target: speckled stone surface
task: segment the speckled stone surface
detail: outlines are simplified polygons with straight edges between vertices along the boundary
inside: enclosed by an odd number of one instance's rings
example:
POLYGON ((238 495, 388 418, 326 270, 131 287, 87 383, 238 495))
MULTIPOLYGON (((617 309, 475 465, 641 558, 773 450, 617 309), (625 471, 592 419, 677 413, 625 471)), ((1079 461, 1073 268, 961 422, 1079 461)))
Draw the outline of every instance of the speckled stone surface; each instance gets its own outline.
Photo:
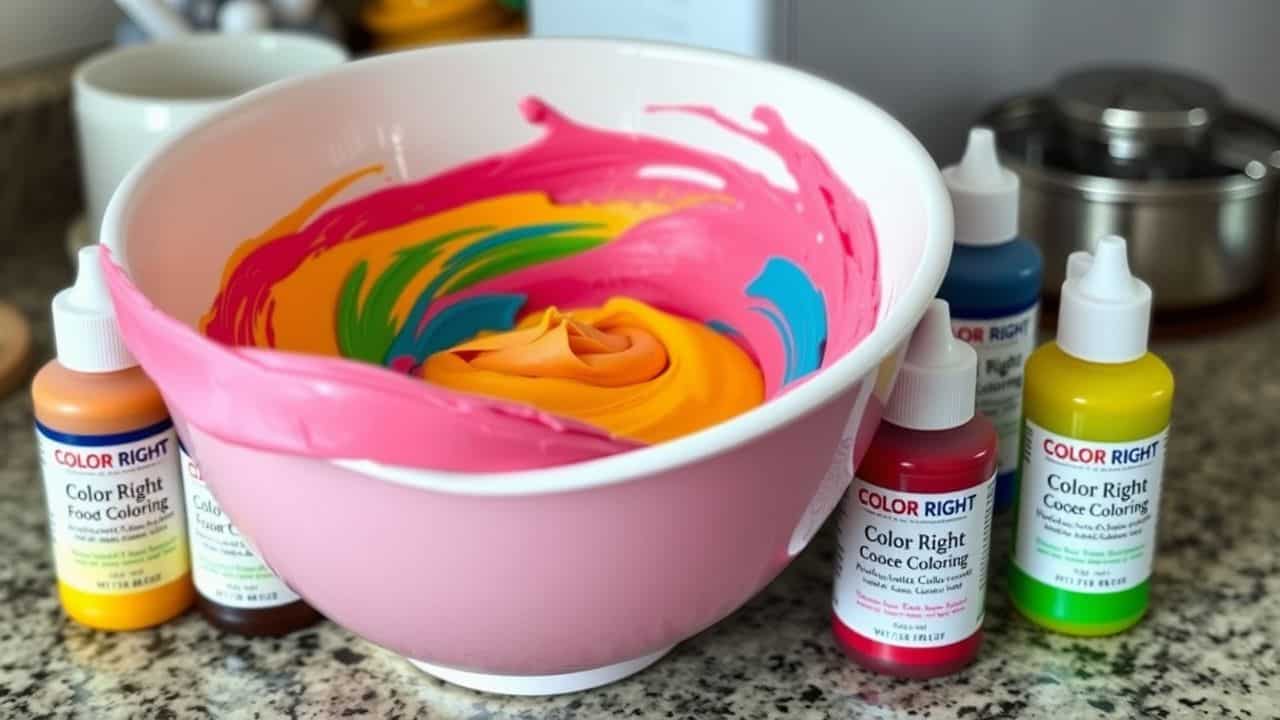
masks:
MULTIPOLYGON (((638 676, 593 692, 548 699, 507 699, 480 695, 427 678, 396 657, 328 623, 278 640, 248 640, 218 633, 192 614, 153 631, 112 635, 82 629, 63 618, 55 598, 28 398, 21 393, 0 401, 0 687, 0 717, 13 718, 400 718, 767 718, 1089 718, 1276 717, 1280 712, 1280 511, 1279 444, 1280 406, 1280 321, 1265 321, 1207 339, 1159 345, 1180 380, 1151 615, 1133 631, 1111 639, 1081 640, 1045 634, 1013 614, 1005 598, 1001 574, 993 580, 986 627, 989 641, 979 662, 961 675, 932 682, 899 682, 871 675, 845 662, 828 636, 829 581, 832 557, 830 528, 786 573, 743 609, 638 676)), ((61 224, 27 235, 0 255, 0 296, 18 302, 34 321, 43 354, 49 353, 46 313, 51 292, 69 282, 70 270, 56 240, 61 224)), ((1009 526, 998 524, 995 553, 1007 556, 1009 526)))

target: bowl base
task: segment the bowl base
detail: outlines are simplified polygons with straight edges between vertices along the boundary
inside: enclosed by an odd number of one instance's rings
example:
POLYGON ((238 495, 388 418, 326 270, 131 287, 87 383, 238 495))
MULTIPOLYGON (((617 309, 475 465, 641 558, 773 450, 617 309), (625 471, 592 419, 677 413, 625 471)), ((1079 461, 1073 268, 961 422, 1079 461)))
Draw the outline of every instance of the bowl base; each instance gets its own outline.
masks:
POLYGON ((668 653, 673 647, 667 647, 657 652, 638 658, 598 668, 556 675, 497 675, 471 672, 432 664, 421 661, 410 659, 411 663, 424 672, 446 682, 463 687, 488 693, 507 695, 534 696, 564 694, 587 690, 612 683, 644 670, 668 653))

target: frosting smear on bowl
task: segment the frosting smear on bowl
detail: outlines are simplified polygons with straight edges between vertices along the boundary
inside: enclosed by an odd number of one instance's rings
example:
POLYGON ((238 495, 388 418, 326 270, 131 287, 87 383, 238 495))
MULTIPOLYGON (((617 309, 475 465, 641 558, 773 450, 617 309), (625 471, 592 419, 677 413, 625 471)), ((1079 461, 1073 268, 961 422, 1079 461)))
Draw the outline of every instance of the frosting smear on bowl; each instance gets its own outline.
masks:
POLYGON ((850 351, 873 328, 880 301, 875 233, 865 206, 831 171, 815 150, 789 131, 776 111, 759 106, 751 128, 702 107, 651 107, 648 111, 684 115, 772 153, 791 175, 795 188, 784 187, 731 157, 652 136, 591 127, 571 120, 537 98, 520 105, 527 120, 543 128, 543 135, 525 147, 476 160, 424 179, 395 184, 374 166, 335 180, 259 236, 244 242, 227 262, 219 292, 199 325, 207 336, 226 344, 345 358, 375 364, 455 392, 506 398, 602 428, 619 438, 657 443, 720 422, 782 392, 850 351), (340 203, 334 199, 381 178, 389 184, 340 203))

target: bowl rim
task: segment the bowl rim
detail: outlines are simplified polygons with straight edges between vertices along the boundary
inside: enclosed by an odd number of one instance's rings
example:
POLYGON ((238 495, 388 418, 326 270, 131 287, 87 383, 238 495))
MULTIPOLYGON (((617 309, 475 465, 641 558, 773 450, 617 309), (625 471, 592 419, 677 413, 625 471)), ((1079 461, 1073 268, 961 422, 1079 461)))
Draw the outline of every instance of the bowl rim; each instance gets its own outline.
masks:
POLYGON ((527 470, 473 473, 416 468, 354 458, 315 458, 359 474, 412 488, 458 495, 491 496, 524 496, 588 490, 625 482, 638 477, 670 471, 723 454, 814 411, 864 378, 871 383, 882 361, 906 342, 917 321, 940 286, 950 259, 953 231, 950 199, 936 163, 916 137, 887 111, 856 93, 807 72, 773 62, 719 51, 659 43, 607 39, 538 37, 449 44, 365 58, 317 73, 278 81, 235 98, 171 138, 125 176, 104 214, 101 242, 113 251, 128 275, 127 252, 121 252, 122 233, 139 193, 151 180, 152 170, 166 161, 176 145, 257 106, 262 101, 300 85, 331 82, 334 77, 371 72, 374 68, 418 64, 429 58, 443 62, 497 49, 572 48, 586 53, 630 55, 689 64, 715 65, 773 73, 843 98, 901 135, 906 151, 900 161, 911 165, 922 190, 926 220, 922 259, 910 281, 894 296, 893 304, 864 339, 827 369, 817 372, 773 399, 726 421, 667 442, 581 462, 527 470), (914 316, 907 308, 920 308, 914 316))

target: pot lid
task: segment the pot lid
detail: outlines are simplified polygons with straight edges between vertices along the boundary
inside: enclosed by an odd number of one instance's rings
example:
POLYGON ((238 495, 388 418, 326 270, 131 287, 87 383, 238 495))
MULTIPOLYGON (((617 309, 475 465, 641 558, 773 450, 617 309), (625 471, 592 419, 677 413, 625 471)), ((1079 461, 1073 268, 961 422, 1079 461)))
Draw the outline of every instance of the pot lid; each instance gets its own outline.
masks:
POLYGON ((1119 178, 1082 170, 1072 161, 1053 100, 1049 95, 1033 93, 1010 98, 994 106, 976 120, 977 124, 991 128, 995 132, 1001 162, 1018 174, 1025 187, 1029 184, 1070 190, 1110 201, 1176 200, 1223 194, 1233 197, 1247 197, 1263 192, 1280 180, 1280 124, 1236 108, 1226 107, 1211 129, 1212 141, 1208 164, 1192 177, 1151 181, 1141 178, 1119 178))
POLYGON ((1207 131, 1223 110, 1224 97, 1216 86, 1198 78, 1178 72, 1153 68, 1115 66, 1091 68, 1069 74, 1059 79, 1052 92, 1055 109, 1066 122, 1069 131, 1100 137, 1105 140, 1125 139, 1155 143, 1192 143, 1207 131))

